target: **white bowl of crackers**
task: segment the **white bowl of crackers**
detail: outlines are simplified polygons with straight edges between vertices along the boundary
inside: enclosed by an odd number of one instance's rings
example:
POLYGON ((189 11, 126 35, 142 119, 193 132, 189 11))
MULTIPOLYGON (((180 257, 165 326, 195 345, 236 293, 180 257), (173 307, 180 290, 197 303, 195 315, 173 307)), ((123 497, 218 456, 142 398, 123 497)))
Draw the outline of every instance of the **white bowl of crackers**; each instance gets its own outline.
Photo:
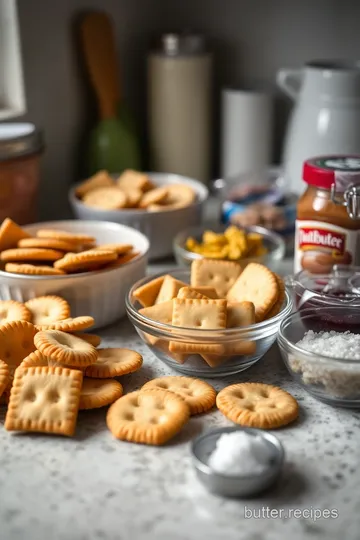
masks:
POLYGON ((292 306, 291 298, 286 290, 283 279, 265 266, 258 263, 250 263, 243 269, 239 263, 231 261, 220 261, 208 259, 200 259, 193 262, 190 270, 179 270, 156 276, 148 277, 133 285, 126 299, 126 305, 128 316, 142 339, 159 359, 176 370, 188 375, 211 377, 233 375, 250 367, 264 355, 275 341, 280 323, 291 312, 292 306))
POLYGON ((105 171, 101 171, 92 177, 72 188, 69 193, 69 198, 74 214, 78 219, 89 220, 104 220, 127 225, 136 229, 144 234, 150 240, 149 259, 155 259, 172 255, 172 246, 174 237, 186 227, 200 225, 203 205, 208 196, 208 190, 204 185, 197 181, 187 177, 174 174, 160 173, 144 173, 128 170, 117 177, 109 174, 105 171))
POLYGON ((125 314, 125 297, 130 287, 145 275, 149 242, 141 233, 126 226, 107 222, 69 220, 34 224, 22 228, 9 219, 5 219, 0 229, 0 258, 2 266, 0 272, 0 300, 13 300, 24 302, 39 296, 56 294, 64 298, 70 304, 73 317, 90 315, 96 319, 96 329, 114 322, 125 314))

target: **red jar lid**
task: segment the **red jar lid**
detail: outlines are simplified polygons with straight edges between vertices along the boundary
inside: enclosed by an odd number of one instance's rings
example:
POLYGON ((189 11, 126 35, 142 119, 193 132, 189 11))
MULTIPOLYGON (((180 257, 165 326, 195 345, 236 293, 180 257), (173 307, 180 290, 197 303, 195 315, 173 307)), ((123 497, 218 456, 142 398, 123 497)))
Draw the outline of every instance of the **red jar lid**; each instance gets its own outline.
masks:
POLYGON ((324 156, 312 158, 305 162, 303 168, 303 180, 309 184, 321 188, 330 189, 335 180, 335 173, 340 172, 344 175, 348 173, 354 180, 354 176, 360 175, 360 155, 349 156, 339 155, 333 156, 324 156))

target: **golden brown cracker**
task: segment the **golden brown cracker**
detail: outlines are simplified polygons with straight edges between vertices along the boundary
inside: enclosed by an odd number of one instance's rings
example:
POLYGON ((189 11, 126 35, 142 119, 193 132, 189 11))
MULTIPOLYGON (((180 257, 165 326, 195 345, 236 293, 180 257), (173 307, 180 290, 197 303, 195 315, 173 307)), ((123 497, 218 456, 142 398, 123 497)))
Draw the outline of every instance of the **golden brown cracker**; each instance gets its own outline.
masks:
POLYGON ((157 204, 160 203, 165 200, 168 194, 168 191, 166 187, 160 187, 156 188, 146 192, 142 197, 139 203, 139 207, 144 209, 153 204, 157 204))
POLYGON ((94 175, 83 182, 76 188, 75 192, 78 197, 81 198, 89 192, 97 188, 110 187, 115 185, 114 181, 107 171, 101 170, 94 175))
POLYGON ((0 357, 9 367, 11 377, 15 370, 20 364, 25 357, 35 350, 34 337, 36 335, 37 331, 32 323, 24 321, 13 321, 0 325, 0 357))
POLYGON ((190 287, 195 290, 199 293, 211 299, 217 299, 219 298, 216 290, 214 287, 206 286, 199 286, 195 287, 190 287))
POLYGON ((174 301, 170 300, 169 301, 153 305, 153 306, 142 308, 138 310, 138 313, 152 320, 166 324, 172 324, 173 302, 174 301))
POLYGON ((9 431, 39 432, 72 436, 75 430, 80 398, 82 375, 81 371, 55 367, 30 367, 16 370, 5 421, 5 428, 9 431))
POLYGON ((64 254, 60 251, 51 249, 39 248, 15 248, 13 249, 9 249, 1 252, 0 256, 1 260, 5 262, 30 261, 56 261, 62 258, 64 254))
POLYGON ((103 407, 109 405, 121 397, 123 393, 123 388, 121 384, 113 379, 104 379, 84 378, 81 391, 79 410, 86 409, 91 409, 103 407))
POLYGON ((227 295, 229 302, 234 302, 249 301, 253 303, 255 307, 255 316, 257 322, 262 321, 267 313, 275 303, 278 297, 278 285, 275 275, 266 267, 257 263, 249 263, 246 267, 232 287, 229 291, 227 295))
POLYGON ((205 299, 209 298, 205 295, 200 293, 195 289, 191 287, 182 287, 179 291, 177 295, 177 298, 184 299, 188 298, 189 299, 205 299))
POLYGON ((29 309, 22 303, 17 301, 11 300, 2 300, 0 303, 0 325, 6 322, 22 320, 25 321, 32 322, 32 315, 29 309))
POLYGON ((39 266, 28 264, 6 263, 5 268, 6 272, 18 274, 39 276, 48 275, 54 276, 65 275, 63 271, 50 266, 43 265, 39 266))
POLYGON ((36 334, 34 341, 36 348, 42 352, 46 356, 62 364, 68 364, 72 366, 86 366, 95 362, 98 356, 97 350, 91 345, 83 340, 71 334, 54 330, 50 330, 46 331, 41 331, 36 334))
POLYGON ((78 331, 87 329, 94 325, 94 319, 90 316, 78 316, 80 317, 71 318, 71 317, 63 320, 51 323, 44 325, 36 325, 37 330, 41 331, 48 330, 55 330, 72 333, 78 331))
POLYGON ((175 298, 173 301, 173 309, 172 324, 178 327, 202 329, 222 329, 226 328, 226 308, 227 304, 226 300, 198 299, 187 299, 175 298))
POLYGON ((144 173, 143 173, 129 169, 123 172, 119 177, 116 182, 117 182, 118 187, 124 190, 136 188, 143 192, 147 191, 154 187, 148 176, 144 173))
POLYGON ((17 247, 20 248, 39 248, 52 249, 66 252, 74 250, 74 244, 61 240, 56 239, 40 238, 26 238, 19 241, 17 247))
POLYGON ((79 338, 82 339, 96 348, 100 345, 101 341, 102 340, 100 336, 95 334, 80 332, 71 332, 74 336, 79 338))
POLYGON ((229 386, 220 391, 216 399, 217 408, 228 418, 238 424, 263 429, 271 429, 283 426, 293 421, 298 417, 299 409, 297 401, 287 392, 277 387, 271 385, 258 383, 242 383, 229 386))
POLYGON ((166 276, 161 276, 150 281, 139 287, 135 290, 133 294, 136 300, 144 307, 148 307, 154 305, 164 280, 168 276, 164 275, 166 276))
POLYGON ((242 301, 244 302, 228 303, 227 306, 227 328, 245 327, 251 325, 255 323, 255 307, 253 303, 248 301, 242 301))
POLYGON ((265 318, 267 320, 271 318, 276 316, 281 310, 286 297, 285 285, 284 281, 279 275, 275 274, 274 275, 275 277, 277 282, 278 288, 278 297, 275 303, 271 309, 266 313, 265 318))
POLYGON ((200 259, 192 262, 191 269, 191 287, 204 286, 214 287, 217 293, 220 298, 225 298, 228 291, 232 287, 242 271, 241 267, 238 263, 231 261, 224 261, 208 259, 200 259))
POLYGON ((95 270, 103 266, 116 260, 118 255, 114 251, 94 250, 89 250, 78 253, 70 253, 54 263, 54 267, 64 271, 68 273, 90 271, 95 270))
POLYGON ((37 231, 36 236, 39 238, 46 238, 62 240, 73 244, 76 246, 81 246, 84 244, 91 244, 95 243, 95 238, 89 235, 80 234, 74 233, 69 233, 69 232, 56 229, 41 229, 37 231))
POLYGON ((171 300, 176 297, 179 291, 183 287, 187 284, 183 282, 174 278, 170 275, 165 275, 164 279, 160 289, 157 298, 156 296, 155 304, 162 303, 171 300))
POLYGON ((169 351, 172 353, 180 353, 188 355, 191 354, 208 354, 223 355, 225 352, 225 346, 221 344, 211 343, 204 343, 195 341, 191 342, 175 341, 169 341, 169 351))
POLYGON ((137 371, 141 368, 143 360, 141 355, 135 351, 122 348, 103 348, 101 349, 97 349, 98 355, 96 362, 86 368, 86 376, 96 378, 109 378, 116 377, 137 371))
POLYGON ((0 230, 0 251, 9 250, 7 249, 15 248, 20 240, 31 236, 13 221, 9 218, 6 218, 2 223, 0 230))
POLYGON ((179 208, 183 207, 188 206, 194 203, 196 199, 196 194, 193 188, 185 184, 179 184, 167 184, 167 196, 165 201, 161 201, 162 205, 168 206, 172 208, 179 208))
POLYGON ((118 399, 115 403, 111 405, 107 413, 106 421, 109 429, 116 438, 132 442, 155 445, 161 445, 177 434, 188 420, 190 414, 189 407, 181 397, 172 392, 158 388, 132 392, 118 399))
POLYGON ((27 301, 25 305, 31 314, 31 322, 36 325, 46 325, 66 319, 70 317, 70 306, 63 298, 53 295, 48 295, 30 299, 32 300, 27 301))
POLYGON ((133 247, 131 244, 121 244, 112 243, 108 244, 101 244, 97 246, 94 248, 95 250, 110 251, 114 251, 118 256, 123 255, 131 251, 132 251, 133 247))
POLYGON ((49 359, 38 350, 35 350, 23 359, 20 365, 21 368, 24 367, 49 366, 49 359))
POLYGON ((94 208, 108 210, 116 210, 124 208, 127 206, 127 197, 124 191, 120 190, 118 187, 114 186, 115 187, 108 187, 98 188, 91 191, 84 195, 82 200, 83 204, 94 208))
POLYGON ((196 378, 180 376, 165 376, 148 381, 142 388, 142 390, 153 388, 160 388, 171 391, 182 397, 189 406, 191 415, 202 413, 211 409, 215 405, 216 399, 216 390, 209 384, 196 378))
POLYGON ((8 365, 2 360, 0 360, 0 396, 2 395, 6 388, 9 382, 10 378, 10 373, 8 365))

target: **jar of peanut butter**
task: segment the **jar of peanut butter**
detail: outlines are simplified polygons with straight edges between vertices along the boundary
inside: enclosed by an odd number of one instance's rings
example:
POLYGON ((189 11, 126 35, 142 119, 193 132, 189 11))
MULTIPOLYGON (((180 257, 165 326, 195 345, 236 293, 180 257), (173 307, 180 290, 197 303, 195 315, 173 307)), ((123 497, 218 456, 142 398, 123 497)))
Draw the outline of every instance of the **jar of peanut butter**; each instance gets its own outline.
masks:
POLYGON ((307 183, 308 187, 298 201, 295 240, 295 252, 294 271, 306 270, 316 274, 329 273, 335 264, 345 264, 360 265, 360 156, 327 156, 309 159, 304 163, 303 172, 303 180, 307 183))
POLYGON ((40 158, 43 148, 43 141, 42 132, 30 123, 2 123, 0 127, 0 222, 9 217, 21 225, 37 221, 38 190, 40 175, 40 158))

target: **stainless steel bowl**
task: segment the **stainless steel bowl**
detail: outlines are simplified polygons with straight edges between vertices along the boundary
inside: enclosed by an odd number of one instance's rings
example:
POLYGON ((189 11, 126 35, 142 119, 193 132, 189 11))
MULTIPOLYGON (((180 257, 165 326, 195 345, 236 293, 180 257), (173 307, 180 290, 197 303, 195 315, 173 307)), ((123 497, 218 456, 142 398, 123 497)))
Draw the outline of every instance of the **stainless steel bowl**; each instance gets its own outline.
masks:
POLYGON ((285 453, 282 445, 278 438, 270 433, 257 429, 235 426, 237 427, 225 427, 212 430, 200 436, 193 441, 191 449, 194 466, 199 479, 210 492, 225 497, 248 497, 253 496, 263 491, 271 486, 278 478, 282 470, 284 461, 285 453), (214 450, 218 439, 223 433, 229 433, 240 430, 252 435, 259 435, 265 440, 271 451, 272 457, 268 469, 264 472, 260 474, 250 474, 246 476, 234 475, 225 475, 215 472, 208 464, 209 457, 214 450))

